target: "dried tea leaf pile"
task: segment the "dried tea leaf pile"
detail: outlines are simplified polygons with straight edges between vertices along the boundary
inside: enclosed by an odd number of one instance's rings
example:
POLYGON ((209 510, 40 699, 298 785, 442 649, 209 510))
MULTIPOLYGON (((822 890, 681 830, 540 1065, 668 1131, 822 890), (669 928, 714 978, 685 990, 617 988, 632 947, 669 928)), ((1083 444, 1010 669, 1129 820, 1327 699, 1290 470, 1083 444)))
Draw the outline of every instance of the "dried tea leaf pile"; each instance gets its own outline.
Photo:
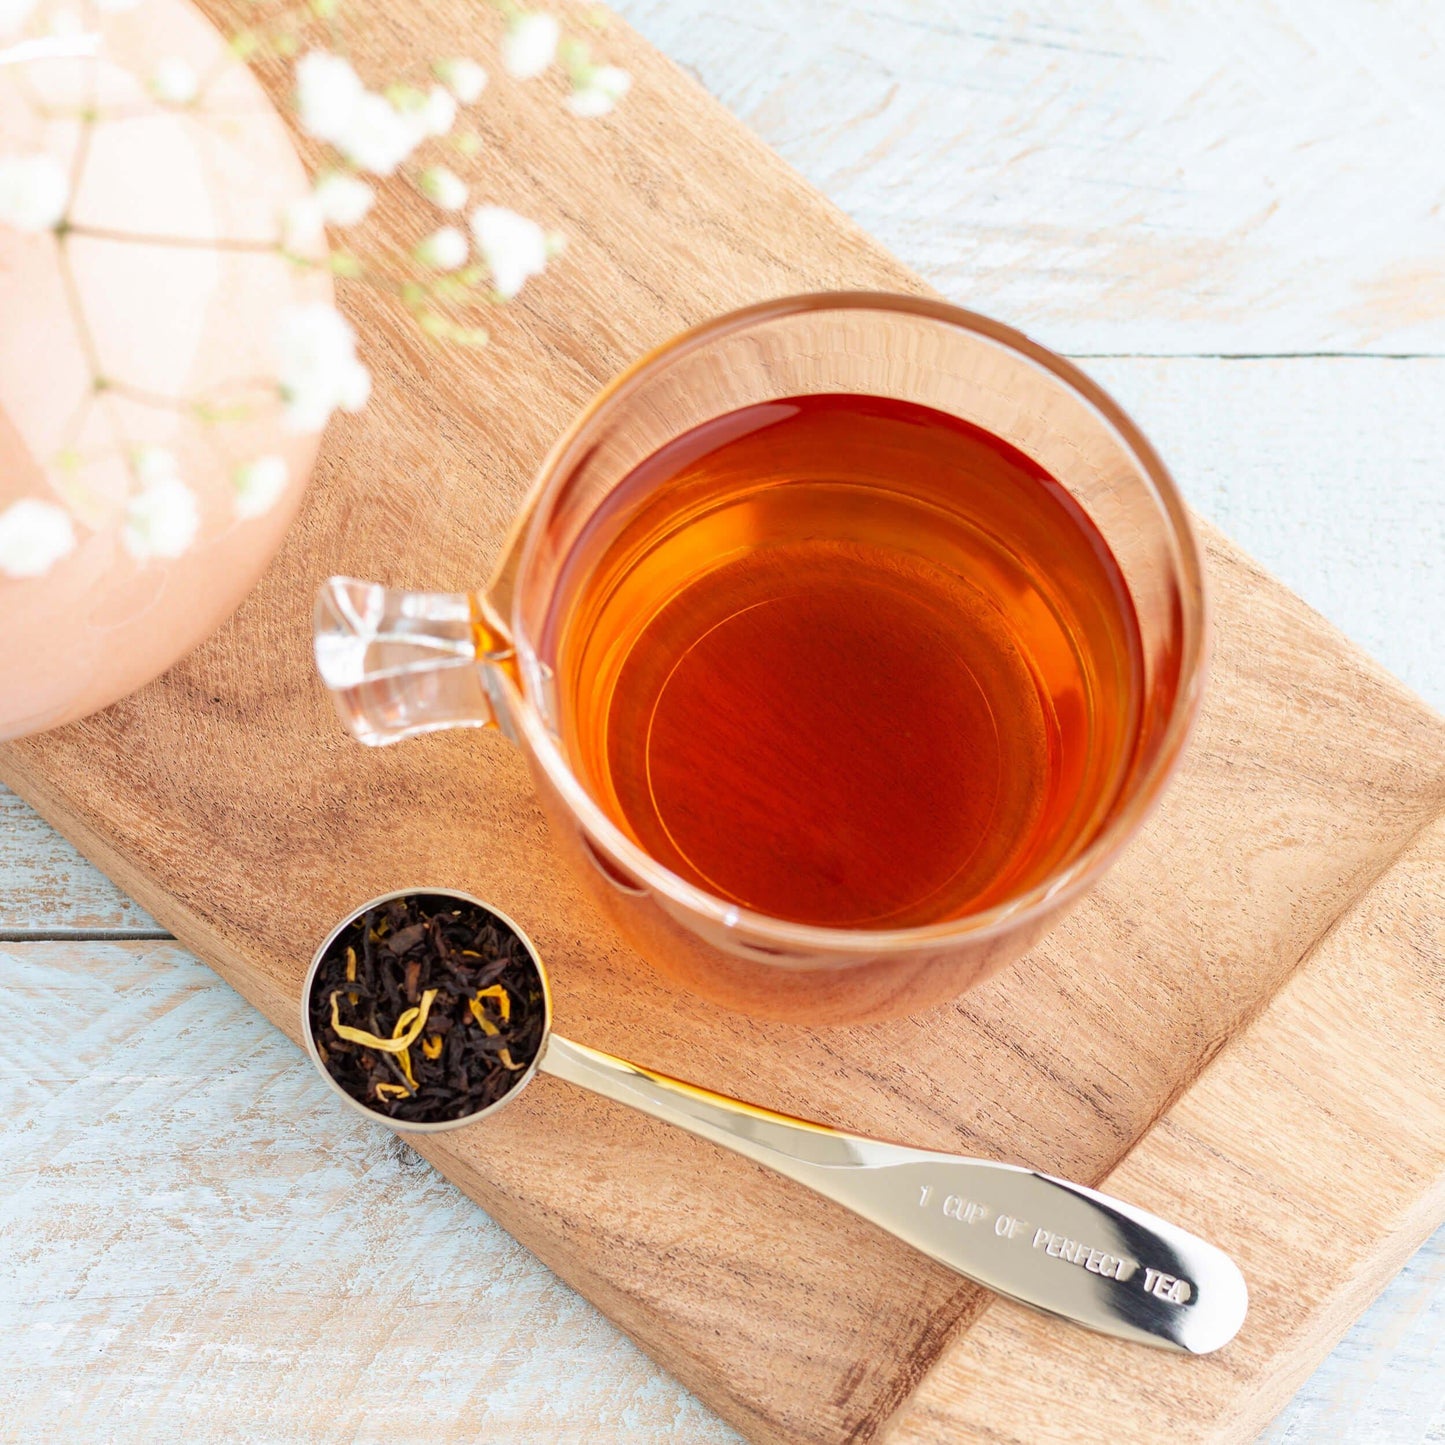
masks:
POLYGON ((446 1122, 472 1114, 499 1100, 514 1087, 541 1047, 545 1015, 544 993, 537 968, 517 933, 488 910, 445 895, 411 894, 368 910, 333 939, 315 974, 308 1006, 312 1030, 323 1064, 340 1087, 369 1108, 403 1123, 446 1122))

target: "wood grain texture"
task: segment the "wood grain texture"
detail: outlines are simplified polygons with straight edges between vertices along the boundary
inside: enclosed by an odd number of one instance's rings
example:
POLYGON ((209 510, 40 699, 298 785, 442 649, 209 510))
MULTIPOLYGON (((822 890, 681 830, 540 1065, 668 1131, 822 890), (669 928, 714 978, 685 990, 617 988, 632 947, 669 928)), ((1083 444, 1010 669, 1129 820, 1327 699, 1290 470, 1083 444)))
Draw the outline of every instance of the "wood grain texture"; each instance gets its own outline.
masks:
MULTIPOLYGON (((1445 610, 1445 490, 1439 486, 1445 463, 1445 358, 1408 361, 1362 357, 1219 359, 1173 358, 1098 358, 1087 368, 1128 409, 1169 462, 1189 501, 1352 639, 1439 710, 1445 709, 1445 653, 1434 624, 1445 610)), ((154 931, 154 921, 10 794, 0 787, 0 935, 74 930, 154 931)))
POLYGON ((1114 1341, 1095 1346, 1014 1305, 998 1302, 948 1350, 887 1437, 891 1445, 917 1445, 952 1436, 1031 1445, 1135 1436, 1131 1427, 1114 1427, 1146 1405, 1153 1428, 1180 1439, 1249 1440, 1266 1424, 1313 1367, 1321 1338, 1333 1342, 1445 1213, 1445 1144, 1440 1080, 1445 1077, 1445 822, 1444 818, 1422 831, 1396 863, 1331 930, 1253 1024, 1237 1037, 1108 1177, 1107 1188, 1205 1232, 1233 1254, 1251 1284, 1250 1314, 1232 1347, 1203 1359, 1149 1359, 1114 1341))
POLYGON ((1260 1445, 1309 1445, 1339 1441, 1369 1441, 1376 1445, 1432 1445, 1445 1435, 1445 1230, 1437 1230, 1360 1318, 1260 1438, 1260 1445))
MULTIPOLYGON (((435 1438, 473 1439, 478 1423, 466 1412, 475 1373, 488 1380, 487 1404, 477 1419, 513 1429, 530 1409, 531 1440, 715 1441, 733 1437, 675 1384, 620 1344, 612 1327, 427 1168, 408 1169, 388 1133, 331 1112, 301 1057, 227 988, 173 949, 129 949, 119 958, 107 944, 47 951, 47 967, 31 970, 18 946, 0 983, 0 1007, 11 1018, 77 995, 85 978, 137 992, 185 993, 188 1013, 222 1031, 248 1030, 223 1078, 208 1081, 205 1055, 188 1053, 184 1092, 206 1106, 164 1114, 103 1112, 100 1093, 114 1075, 160 1081, 174 1075, 168 1034, 110 1031, 84 1055, 84 1073, 48 1098, 38 1126, 27 1112, 10 1124, 33 1150, 39 1137, 68 1140, 58 1168, 18 1172, 0 1202, 8 1251, 33 1259, 86 1247, 100 1152, 133 1154, 138 1164, 105 1181, 117 1213, 149 1216, 153 1229, 117 1229, 103 1239, 104 1269, 79 1286, 55 1272, 0 1277, 0 1369, 21 1380, 40 1369, 42 1385, 0 1399, 3 1409, 64 1391, 68 1436, 139 1438, 145 1414, 192 1441, 285 1431, 284 1402, 309 1380, 334 1372, 394 1439, 411 1439, 393 1388, 333 1337, 336 1320, 369 1320, 387 1308, 388 1286, 359 1261, 352 1241, 395 1237, 414 1209, 424 1210, 432 1247, 446 1244, 444 1307, 431 1310, 435 1279, 416 1291, 399 1348, 409 1373, 435 1380, 435 1438), (278 1174, 298 1188, 310 1178, 305 1153, 330 1154, 339 1122, 355 1128, 335 1233, 301 1235, 320 1261, 303 1293, 285 1288, 284 1214, 243 1203, 265 1197, 278 1174), (518 1294, 456 1319, 449 1303, 457 1295, 493 1299, 500 1279, 518 1294), (206 1269, 169 1241, 198 1237, 188 1220, 204 1221, 206 1269), (223 1161, 215 1141, 230 1138, 240 1109, 247 1129, 223 1161), (197 1367, 206 1369, 205 1407, 183 1381, 197 1367), (146 1323, 161 1315, 175 1321, 159 1350, 146 1323), (107 1373, 88 1376, 80 1364, 103 1344, 107 1373), (109 1376, 127 1379, 128 1402, 117 1401, 109 1376), (50 1341, 63 1325, 68 1349, 61 1360, 50 1341), (182 1187, 205 1170, 208 1193, 182 1187)), ((1198 507, 1311 586, 1319 608, 1345 627, 1361 616, 1412 654, 1425 692, 1445 703, 1445 654, 1433 648, 1427 606, 1391 615, 1393 566, 1411 527, 1427 535, 1441 507, 1425 489, 1445 463, 1440 419, 1419 403, 1445 372, 1445 362, 1302 358, 1241 363, 1175 358, 1094 362, 1090 367, 1146 426, 1198 507)), ((1422 1445, 1445 1418, 1445 1230, 1413 1258, 1270 1427, 1268 1445, 1360 1439, 1375 1445, 1422 1445)), ((0 790, 0 933, 122 929, 143 913, 17 798, 0 790)), ((313 1416, 290 1426, 315 1442, 349 1439, 346 1424, 313 1416)), ((1413 574, 1399 596, 1409 602, 1432 581, 1413 574)))
POLYGON ((1169 461, 1191 505, 1215 521, 1240 545, 1438 710, 1445 710, 1445 564, 1445 405, 1445 359, 1400 360, 1336 357, 1246 360, 1110 358, 1081 363, 1122 402, 1169 461))
POLYGON ((590 1440, 725 1445, 736 1438, 566 1287, 543 1270, 391 1132, 333 1108, 327 1089, 277 1031, 173 942, 0 944, 0 994, 15 1013, 47 1020, 24 1051, 0 1051, 0 1079, 8 1105, 0 1155, 0 1427, 5 1440, 283 1441, 590 1440), (588 1369, 559 1391, 532 1361, 586 1360, 588 1369), (439 1357, 437 1341, 466 1341, 439 1357), (484 1328, 500 1314, 507 1330, 484 1328), (226 1245, 244 1233, 244 1252, 226 1245))
POLYGON ((0 786, 0 938, 77 933, 155 934, 162 931, 148 915, 98 870, 88 864, 29 807, 8 790, 0 786))
MULTIPOLYGON (((1221 629, 1214 698, 1185 779, 1123 867, 1034 957, 954 1008, 864 1033, 819 1035, 732 1020, 665 991, 602 932, 550 859, 517 762, 496 739, 442 738, 375 756, 338 737, 308 671, 305 612, 314 580, 341 568, 425 586, 477 579, 525 474, 564 415, 607 370, 678 325, 744 298, 840 281, 917 286, 656 59, 616 33, 608 40, 639 74, 638 92, 616 119, 552 152, 537 143, 557 119, 541 99, 507 95, 497 140, 526 135, 530 145, 495 148, 497 188, 549 220, 560 213, 588 264, 557 268, 499 326, 499 351, 446 378, 428 370, 427 353, 364 298, 352 298, 382 383, 368 417, 339 430, 289 549, 230 628, 152 689, 89 724, 6 750, 2 771, 131 891, 282 1025, 294 1028, 294 993, 313 942, 345 904, 404 880, 465 884, 526 919, 554 966, 562 1028, 777 1107, 1097 1178, 1108 1170, 1433 816, 1445 798, 1441 724, 1224 541, 1211 539, 1221 629), (398 568, 376 528, 379 517, 435 542, 433 551, 398 568), (877 1054, 905 1042, 910 1065, 878 1079, 877 1054), (285 776, 254 767, 254 758, 286 758, 285 776), (657 197, 666 196, 669 232, 657 236, 657 197)), ((979 1301, 953 1279, 778 1181, 543 1081, 485 1132, 429 1147, 429 1156, 719 1409, 760 1439, 873 1437, 979 1301)), ((458 11, 442 6, 409 19, 433 48, 454 32, 458 11)), ((1372 1278, 1390 1238, 1372 1234, 1355 1276, 1372 1278)), ((1298 1350, 1326 1346, 1317 1330, 1298 1350)))
POLYGON ((1445 127, 1445 26, 1428 0, 1378 5, 1347 0, 1303 6, 1274 0, 1047 0, 1021 7, 919 0, 780 0, 765 6, 677 4, 677 0, 623 0, 619 8, 646 37, 683 64, 830 198, 951 298, 1019 326, 1054 348, 1073 353, 1445 352, 1445 179, 1432 138, 1445 127))
POLYGON ((1430 4, 1333 0, 1313 6, 1185 0, 1046 0, 1007 12, 972 0, 794 0, 749 7, 694 0, 619 0, 615 9, 702 82, 799 171, 945 296, 1016 325, 1050 346, 1082 359, 1107 383, 1144 367, 1138 356, 1204 353, 1232 364, 1198 369, 1200 392, 1139 415, 1198 508, 1436 707, 1445 709, 1445 647, 1417 642, 1410 609, 1445 616, 1439 379, 1427 362, 1445 354, 1445 181, 1428 137, 1445 126, 1445 92, 1431 79, 1445 55, 1445 12, 1430 4), (1343 374, 1302 366, 1276 393, 1278 424, 1247 433, 1254 446, 1193 488, 1187 465, 1198 430, 1250 403, 1256 378, 1276 357, 1333 351, 1343 374), (1322 476, 1309 435, 1292 424, 1295 409, 1314 414, 1339 449, 1322 476), (1363 352, 1405 354, 1387 385, 1353 358, 1363 352), (1390 586, 1360 574, 1362 560, 1391 554, 1398 564, 1390 586), (1368 484, 1387 469, 1402 477, 1398 488, 1368 484), (1301 546, 1301 526, 1319 541, 1301 546))

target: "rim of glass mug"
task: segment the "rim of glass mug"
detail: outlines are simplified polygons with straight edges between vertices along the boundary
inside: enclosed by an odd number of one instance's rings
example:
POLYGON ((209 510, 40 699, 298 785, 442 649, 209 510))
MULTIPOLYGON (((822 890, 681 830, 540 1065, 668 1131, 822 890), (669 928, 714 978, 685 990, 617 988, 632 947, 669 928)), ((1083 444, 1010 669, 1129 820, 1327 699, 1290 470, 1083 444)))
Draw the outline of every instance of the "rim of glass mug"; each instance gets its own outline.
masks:
POLYGON ((544 666, 521 618, 520 598, 539 549, 543 519, 589 445, 589 432, 659 368, 734 332, 801 311, 844 310, 902 311, 959 328, 1010 350, 1067 385, 1112 431, 1151 488, 1174 544, 1181 622, 1178 689, 1153 759, 1127 784, 1128 794, 1095 836, 1078 854, 1029 890, 988 909, 931 924, 888 930, 863 930, 794 923, 748 909, 688 883, 648 855, 611 820, 574 775, 550 729, 530 701, 514 718, 554 787, 583 826, 645 888, 725 927, 757 935, 795 952, 871 956, 983 939, 1018 926, 1078 895, 1106 870, 1154 810, 1183 752, 1200 710, 1208 653, 1208 607, 1200 552, 1184 501, 1163 461, 1124 410, 1079 368, 1009 326, 941 301, 885 292, 851 291, 803 294, 755 304, 703 322, 649 351, 600 390, 575 418, 545 457, 502 551, 503 567, 482 595, 502 594, 507 636, 517 655, 525 702, 544 666))

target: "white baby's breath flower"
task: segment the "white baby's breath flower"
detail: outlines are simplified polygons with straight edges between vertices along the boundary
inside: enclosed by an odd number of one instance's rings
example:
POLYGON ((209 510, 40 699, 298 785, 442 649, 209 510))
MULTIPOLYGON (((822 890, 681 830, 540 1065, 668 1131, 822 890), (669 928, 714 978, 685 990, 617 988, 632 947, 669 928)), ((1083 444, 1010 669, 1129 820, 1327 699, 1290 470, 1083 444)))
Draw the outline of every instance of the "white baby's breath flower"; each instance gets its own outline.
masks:
POLYGON ((413 253, 418 263, 443 271, 454 271, 466 262, 469 252, 467 238, 461 230, 454 226, 445 226, 434 232, 417 245, 413 253))
MULTIPOLYGON (((435 74, 449 89, 458 102, 464 105, 474 104, 483 92, 488 82, 487 72, 475 61, 459 56, 438 61, 433 68, 435 74)), ((33 3, 33 0, 20 0, 20 3, 33 3)))
POLYGON ((369 213, 376 199, 374 187, 359 179, 336 171, 322 177, 315 186, 313 196, 326 223, 344 227, 358 224, 369 213))
POLYGON ((297 106, 302 127, 311 136, 334 145, 359 168, 389 177, 427 135, 425 107, 403 113, 386 97, 366 90, 350 63, 326 51, 310 51, 297 63, 295 70, 297 106))
POLYGON ((7 224, 21 231, 38 232, 53 228, 63 218, 69 198, 69 182, 66 172, 54 157, 44 154, 0 157, 0 224, 7 224))
POLYGON ((365 92, 362 82, 349 62, 328 52, 313 50, 302 57, 295 65, 296 102, 301 128, 315 139, 338 144, 365 92))
POLYGON ((28 21, 36 6, 36 0, 0 0, 0 39, 8 39, 20 33, 28 21))
POLYGON ((376 193, 370 185, 354 177, 334 172, 320 178, 312 193, 288 202, 282 213, 282 245, 287 252, 305 255, 323 244, 326 225, 348 226, 361 222, 374 203, 376 193))
POLYGON ((335 409, 358 412, 369 399, 371 376, 355 355, 356 336, 354 330, 335 308, 322 302, 290 308, 282 316, 276 339, 278 358, 278 389, 286 405, 284 419, 289 430, 305 432, 321 432, 335 409))
POLYGON ((250 519, 263 515, 273 507, 285 490, 289 480, 289 468, 284 457, 274 454, 266 454, 249 461, 236 469, 232 476, 234 512, 240 519, 250 519))
POLYGON ((321 205, 312 194, 292 200, 282 210, 281 238, 283 249, 292 254, 304 254, 319 246, 324 237, 325 218, 321 205))
POLYGON ((427 135, 420 113, 399 111, 385 96, 367 91, 361 97, 335 143, 345 156, 359 168, 382 177, 390 177, 427 135))
POLYGON ((466 184, 448 167, 437 165, 424 169, 417 181, 423 194, 442 210, 451 211, 460 210, 466 203, 468 192, 466 184))
POLYGON ((547 236, 536 223, 508 209, 495 206, 482 206, 473 211, 470 219, 474 240, 491 274, 496 291, 505 299, 512 299, 529 279, 544 270, 550 252, 547 236))
POLYGON ((511 75, 520 79, 532 78, 542 73, 553 62, 560 37, 560 25, 552 16, 536 12, 524 12, 516 15, 509 24, 502 42, 501 51, 504 66, 511 75))
POLYGON ((419 111, 419 119, 427 136, 436 137, 446 135, 455 123, 458 111, 458 103, 451 93, 441 85, 432 85, 419 111))
POLYGON ((152 72, 149 87, 153 95, 164 103, 184 106, 196 98, 200 87, 200 79, 193 66, 182 57, 170 56, 159 61, 152 72))
POLYGON ((143 488, 166 482, 180 481, 179 464, 173 452, 166 448, 157 446, 146 446, 137 449, 133 454, 132 461, 135 474, 143 488))
POLYGON ((143 562, 153 557, 174 558, 184 553, 194 540, 200 524, 199 509, 195 495, 182 481, 174 454, 163 448, 147 446, 136 453, 132 463, 142 489, 127 501, 121 536, 123 544, 132 557, 143 562))
POLYGON ((621 68, 609 65, 589 69, 568 98, 567 103, 574 114, 584 117, 597 117, 609 113, 627 92, 631 84, 631 75, 621 68))
POLYGON ((12 578, 32 578, 45 575, 56 563, 71 552, 77 543, 69 514, 57 504, 34 498, 21 498, 0 512, 0 575, 12 578))

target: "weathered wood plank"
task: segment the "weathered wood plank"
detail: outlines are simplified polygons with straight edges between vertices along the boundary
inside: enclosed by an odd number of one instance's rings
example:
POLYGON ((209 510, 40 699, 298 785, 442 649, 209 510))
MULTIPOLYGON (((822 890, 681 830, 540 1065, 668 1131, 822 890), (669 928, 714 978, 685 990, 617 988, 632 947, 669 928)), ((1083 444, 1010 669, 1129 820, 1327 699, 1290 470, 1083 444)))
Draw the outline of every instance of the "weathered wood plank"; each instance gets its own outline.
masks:
POLYGON ((163 932, 144 910, 83 857, 19 798, 0 784, 0 937, 94 932, 155 934, 163 932))
POLYGON ((737 1437, 391 1133, 339 1109, 292 1044, 174 942, 0 943, 0 996, 7 1019, 40 1019, 23 1048, 0 1051, 6 1122, 0 1133, 0 1428, 5 1439, 199 1441, 625 1440, 640 1445, 724 1445, 737 1437))
POLYGON ((1367 1442, 1371 1445, 1429 1445, 1445 1436, 1445 1232, 1442 1228, 1412 1258, 1260 1438, 1261 1445, 1331 1445, 1336 1442, 1367 1442))
POLYGON ((1129 410, 1166 459, 1192 505, 1439 711, 1445 707, 1445 361, 1326 358, 1287 360, 1094 360, 1081 363, 1129 410))
POLYGON ((1445 128, 1445 13, 1439 6, 1128 0, 1053 0, 1013 7, 968 0, 789 0, 769 5, 620 0, 616 7, 866 229, 952 299, 1018 325, 1059 350, 1082 352, 1266 352, 1338 349, 1445 353, 1445 215, 1437 138, 1445 128))

